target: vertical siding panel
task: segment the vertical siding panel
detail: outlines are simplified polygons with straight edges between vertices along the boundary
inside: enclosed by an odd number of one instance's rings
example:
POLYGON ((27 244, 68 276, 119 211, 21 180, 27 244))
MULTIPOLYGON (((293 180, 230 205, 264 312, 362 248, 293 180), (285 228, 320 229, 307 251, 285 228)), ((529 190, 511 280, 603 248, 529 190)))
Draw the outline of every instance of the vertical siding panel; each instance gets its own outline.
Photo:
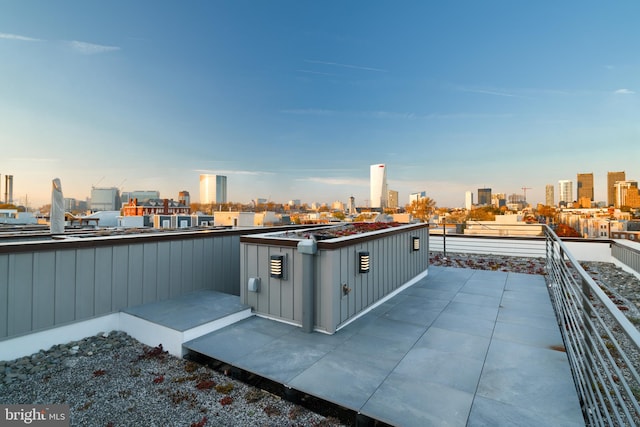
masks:
POLYGON ((249 272, 247 258, 247 245, 242 243, 240 253, 240 262, 241 276, 243 279, 244 283, 241 284, 240 289, 240 302, 247 305, 248 298, 248 294, 247 285, 249 277, 252 277, 249 272))
POLYGON ((232 289, 231 278, 229 271, 230 267, 233 262, 233 257, 234 251, 233 242, 230 236, 224 236, 222 239, 221 263, 219 268, 216 280, 216 288, 222 290, 229 291, 232 289))
MULTIPOLYGON (((269 281, 270 286, 269 287, 270 290, 269 295, 269 312, 275 315, 275 316, 282 317, 282 306, 281 308, 282 291, 284 280, 279 279, 270 277, 270 269, 267 272, 270 278, 269 281)), ((267 263, 269 263, 269 257, 272 255, 285 255, 279 248, 269 247, 267 257, 267 263)))
POLYGON ((293 272, 293 266, 296 262, 296 253, 287 248, 282 251, 286 255, 285 262, 285 274, 286 280, 281 281, 280 286, 280 300, 279 304, 281 316, 286 319, 295 319, 297 320, 294 314, 294 306, 296 305, 295 296, 296 293, 294 287, 293 272))
POLYGON ((231 261, 228 265, 229 270, 226 271, 224 283, 226 286, 222 288, 224 292, 236 295, 239 295, 240 277, 240 266, 239 262, 240 244, 240 236, 229 236, 231 243, 231 248, 230 252, 231 256, 231 261))
POLYGON ((20 254, 10 255, 11 259, 9 269, 9 286, 8 327, 9 335, 19 334, 30 331, 32 327, 33 279, 33 253, 22 253, 20 254))
POLYGON ((170 295, 170 242, 159 242, 157 248, 157 284, 158 282, 157 294, 158 300, 164 300, 169 299, 170 295))
POLYGON ((182 273, 181 277, 183 282, 181 289, 183 294, 190 292, 194 290, 194 278, 192 265, 193 261, 193 240, 182 240, 182 273))
POLYGON ((182 273, 181 269, 182 265, 181 257, 182 251, 182 246, 181 241, 171 241, 170 244, 170 298, 174 298, 181 295, 182 291, 181 292, 182 273))
POLYGON ((211 265, 214 272, 211 285, 214 290, 224 289, 224 282, 225 278, 223 277, 224 253, 224 247, 225 237, 218 237, 213 239, 212 244, 212 256, 210 260, 211 265))
POLYGON ((128 285, 128 306, 135 306, 143 303, 143 263, 144 259, 143 254, 143 246, 133 244, 129 246, 128 285))
POLYGON ((193 281, 194 279, 194 290, 199 290, 207 288, 204 281, 205 274, 204 273, 204 250, 203 239, 193 239, 193 259, 192 266, 194 274, 193 281))
POLYGON ((52 326, 55 322, 54 304, 53 303, 55 295, 55 278, 52 272, 55 271, 55 252, 48 251, 42 252, 34 253, 34 276, 33 299, 33 328, 37 330, 52 326))
POLYGON ((123 309, 129 306, 128 301, 128 297, 129 277, 128 273, 129 267, 129 245, 113 246, 113 263, 111 267, 112 269, 112 309, 114 311, 123 309))
POLYGON ((269 313, 271 313, 269 303, 272 284, 269 276, 268 261, 268 248, 264 246, 256 245, 256 253, 257 275, 263 279, 261 281, 263 289, 258 295, 257 304, 259 311, 269 313))
POLYGON ((0 311, 0 338, 8 336, 8 308, 9 302, 8 298, 9 278, 9 255, 0 255, 0 307, 7 307, 7 310, 0 311))
POLYGON ((112 309, 113 282, 112 277, 113 251, 113 247, 97 247, 95 253, 95 299, 94 303, 95 309, 95 315, 100 315, 110 313, 112 309))
POLYGON ((356 311, 357 305, 357 301, 360 297, 361 278, 357 271, 357 250, 351 247, 344 249, 347 263, 346 269, 348 272, 350 280, 353 286, 349 296, 348 317, 351 317, 356 311))
POLYGON ((55 323, 58 324, 69 322, 75 319, 75 286, 76 282, 75 277, 76 268, 75 267, 76 259, 74 250, 64 250, 56 252, 55 287, 55 296, 54 300, 55 308, 55 323))
POLYGON ((143 268, 142 271, 142 295, 143 303, 157 301, 157 243, 146 243, 142 245, 143 268))
POLYGON ((76 319, 84 319, 93 316, 94 312, 95 287, 95 253, 93 248, 88 249, 76 249, 76 319))
POLYGON ((204 238, 203 241, 202 265, 203 269, 203 287, 206 289, 214 289, 213 276, 213 244, 214 238, 204 238))
MULTIPOLYGON (((353 281, 348 269, 349 261, 349 251, 342 248, 339 252, 338 260, 340 269, 339 282, 340 287, 342 290, 342 285, 345 285, 352 290, 353 286, 353 281)), ((340 304, 340 323, 342 323, 348 319, 350 302, 353 292, 351 291, 345 295, 341 293, 340 304)))

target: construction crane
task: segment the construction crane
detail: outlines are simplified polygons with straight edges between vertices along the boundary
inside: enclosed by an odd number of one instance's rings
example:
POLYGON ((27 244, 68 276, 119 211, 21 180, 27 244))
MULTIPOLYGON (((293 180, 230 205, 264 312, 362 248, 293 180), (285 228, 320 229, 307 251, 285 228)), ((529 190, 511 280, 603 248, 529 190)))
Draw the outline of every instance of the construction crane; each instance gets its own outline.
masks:
POLYGON ((524 194, 524 200, 526 203, 526 194, 527 190, 533 189, 529 187, 522 187, 521 189, 523 190, 524 194))

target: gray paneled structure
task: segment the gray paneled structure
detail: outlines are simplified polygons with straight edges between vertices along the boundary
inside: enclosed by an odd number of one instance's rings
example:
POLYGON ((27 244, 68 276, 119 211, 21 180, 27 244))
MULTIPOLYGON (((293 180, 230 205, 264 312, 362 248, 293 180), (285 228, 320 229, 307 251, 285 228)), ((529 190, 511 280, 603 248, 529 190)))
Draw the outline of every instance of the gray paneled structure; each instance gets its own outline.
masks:
MULTIPOLYGON (((240 293, 240 264, 239 255, 241 235, 264 232, 264 228, 245 230, 219 230, 89 237, 6 243, 0 245, 0 340, 115 312, 137 305, 176 297, 197 290, 207 289, 236 295, 240 293)), ((292 229, 290 227, 280 227, 272 230, 292 229)))
MULTIPOLYGON (((428 269, 428 224, 414 224, 359 235, 325 240, 317 242, 318 250, 315 256, 314 292, 314 328, 333 334, 337 328, 423 272, 428 269), (371 270, 367 273, 357 273, 357 254, 362 251, 370 252, 371 270), (412 251, 412 237, 420 237, 421 251, 412 251)), ((297 249, 298 240, 278 237, 269 232, 263 235, 245 236, 241 238, 241 302, 251 306, 256 313, 302 325, 302 263, 303 255, 297 249), (285 255, 285 279, 269 277, 270 255, 285 255), (248 282, 251 277, 259 277, 261 285, 258 292, 247 291, 248 282)))

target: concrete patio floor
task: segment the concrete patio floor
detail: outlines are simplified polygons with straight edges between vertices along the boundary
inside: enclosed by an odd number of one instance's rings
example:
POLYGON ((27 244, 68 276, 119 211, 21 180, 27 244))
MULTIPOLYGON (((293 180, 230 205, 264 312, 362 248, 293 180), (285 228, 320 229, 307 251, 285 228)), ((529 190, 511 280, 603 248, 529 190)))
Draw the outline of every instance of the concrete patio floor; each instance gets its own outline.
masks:
POLYGON ((350 409, 367 417, 397 426, 583 426, 584 422, 566 354, 561 351, 563 344, 543 276, 443 267, 430 267, 428 276, 332 335, 302 332, 299 327, 255 316, 243 320, 185 343, 185 348, 277 382, 296 390, 350 409))

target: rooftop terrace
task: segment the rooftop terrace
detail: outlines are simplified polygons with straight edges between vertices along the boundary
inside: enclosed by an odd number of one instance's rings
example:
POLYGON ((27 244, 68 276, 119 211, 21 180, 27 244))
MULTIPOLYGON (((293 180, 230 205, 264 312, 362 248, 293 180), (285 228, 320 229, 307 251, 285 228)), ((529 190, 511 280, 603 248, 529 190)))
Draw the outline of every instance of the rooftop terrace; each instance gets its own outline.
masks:
MULTIPOLYGON (((384 300, 339 326, 334 334, 303 332, 299 326, 252 314, 236 295, 220 294, 213 288, 199 287, 197 280, 214 277, 219 268, 226 272, 225 281, 237 281, 236 262, 223 262, 209 271, 184 275, 185 268, 198 265, 206 259, 205 254, 194 263, 180 253, 199 254, 200 249, 229 253, 238 249, 239 232, 204 233, 205 238, 225 238, 221 243, 200 243, 200 237, 190 233, 178 246, 173 235, 167 249, 162 236, 124 241, 65 243, 64 251, 77 250, 86 262, 91 251, 113 251, 112 261, 121 261, 124 253, 133 254, 145 267, 129 262, 127 275, 113 270, 114 279, 141 278, 118 286, 125 291, 124 297, 112 293, 111 306, 120 300, 124 306, 107 315, 116 329, 127 330, 143 323, 132 335, 137 338, 151 337, 152 346, 173 330, 180 336, 176 352, 207 357, 281 384, 283 388, 319 398, 353 411, 357 425, 378 422, 401 425, 636 425, 638 417, 638 376, 621 343, 625 339, 637 350, 640 339, 637 331, 583 271, 565 244, 550 235, 540 239, 462 238, 458 246, 474 253, 511 254, 546 259, 544 275, 433 266, 384 300), (164 254, 171 255, 171 262, 159 263, 157 268, 168 272, 164 291, 153 289, 149 278, 160 281, 163 276, 154 273, 152 262, 164 254), (601 308, 612 314, 606 323, 600 317, 601 308), (214 328, 203 327, 213 322, 219 324, 214 328), (184 288, 185 277, 193 282, 184 288)), ((11 346, 22 345, 28 335, 49 339, 60 327, 0 340, 0 358, 11 346)), ((15 256, 10 249, 0 250, 0 269, 18 260, 23 268, 33 256, 23 245, 15 256)), ((615 252, 615 244, 592 243, 597 252, 615 252)), ((37 285, 32 294, 22 290, 18 302, 38 295, 37 285)), ((453 248, 455 242, 435 242, 435 246, 453 248)), ((98 290, 82 294, 98 301, 98 290)), ((3 325, 9 333, 14 326, 10 320, 3 325)), ((100 277, 85 272, 74 277, 100 277)), ((27 319, 22 312, 16 312, 15 319, 27 319)), ((576 252, 584 254, 584 248, 576 246, 576 252)), ((54 319, 61 310, 53 308, 54 319)), ((29 274, 19 277, 35 279, 29 274)), ((43 256, 51 252, 48 246, 43 256)))

